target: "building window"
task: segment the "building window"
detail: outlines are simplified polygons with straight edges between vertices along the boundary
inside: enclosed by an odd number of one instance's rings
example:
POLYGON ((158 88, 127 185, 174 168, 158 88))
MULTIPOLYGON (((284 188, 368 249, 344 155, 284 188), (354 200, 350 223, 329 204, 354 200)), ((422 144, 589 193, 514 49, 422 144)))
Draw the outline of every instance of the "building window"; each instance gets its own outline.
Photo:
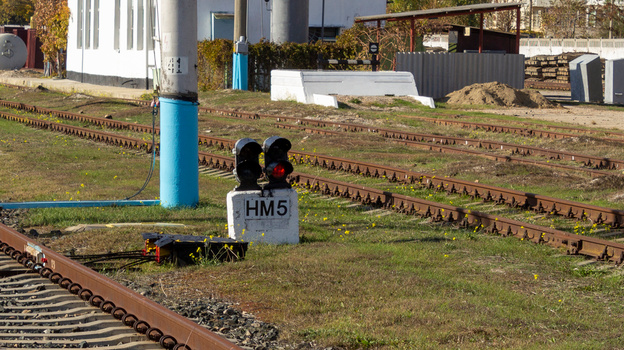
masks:
POLYGON ((120 0, 115 0, 114 17, 114 31, 113 35, 114 37, 113 46, 114 50, 119 50, 120 46, 120 31, 121 21, 120 14, 121 16, 121 11, 120 6, 121 8, 120 0))
POLYGON ((234 13, 218 13, 214 12, 216 13, 212 13, 211 20, 211 40, 220 39, 227 39, 232 40, 234 33, 234 13))
POLYGON ((83 25, 84 17, 83 0, 78 0, 77 3, 77 48, 81 49, 83 45, 83 25))
POLYGON ((340 27, 325 27, 324 29, 320 27, 309 27, 309 42, 313 43, 321 39, 322 33, 324 36, 323 41, 330 42, 335 42, 337 37, 340 33, 341 29, 340 27))
POLYGON ((92 0, 94 1, 93 8, 93 49, 98 49, 99 45, 99 24, 100 4, 100 0, 92 0))
POLYGON ((148 0, 149 15, 148 18, 147 28, 149 28, 150 37, 148 40, 148 49, 150 50, 154 50, 155 46, 156 30, 156 7, 154 1, 155 0, 148 0))
POLYGON ((137 17, 137 50, 143 50, 145 30, 144 29, 145 17, 144 4, 144 0, 138 0, 137 17))
POLYGON ((91 46, 91 17, 92 13, 91 0, 85 0, 85 12, 84 10, 85 18, 85 26, 84 30, 85 36, 85 48, 89 49, 91 46))
POLYGON ((134 14, 135 10, 133 0, 128 0, 127 13, 127 49, 131 51, 134 47, 134 31, 135 27, 134 14))

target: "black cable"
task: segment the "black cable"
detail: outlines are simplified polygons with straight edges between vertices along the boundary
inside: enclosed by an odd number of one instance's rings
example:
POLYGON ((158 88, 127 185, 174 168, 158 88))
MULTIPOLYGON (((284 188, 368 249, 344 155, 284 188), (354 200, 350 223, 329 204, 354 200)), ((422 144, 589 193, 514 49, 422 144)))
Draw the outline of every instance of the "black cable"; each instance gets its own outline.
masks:
POLYGON ((152 161, 150 169, 146 180, 141 188, 133 195, 124 199, 128 200, 135 197, 141 193, 147 186, 151 180, 154 171, 156 158, 156 150, 155 135, 156 131, 155 124, 156 115, 158 114, 159 100, 154 96, 151 106, 152 106, 152 161))

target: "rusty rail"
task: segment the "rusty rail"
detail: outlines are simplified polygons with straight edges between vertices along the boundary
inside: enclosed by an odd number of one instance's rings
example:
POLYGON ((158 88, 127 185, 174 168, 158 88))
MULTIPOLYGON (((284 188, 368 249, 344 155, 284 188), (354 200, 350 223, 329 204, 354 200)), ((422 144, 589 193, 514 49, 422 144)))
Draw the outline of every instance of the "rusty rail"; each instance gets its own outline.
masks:
MULTIPOLYGON (((405 170, 393 167, 299 151, 291 151, 294 160, 300 163, 307 163, 333 170, 341 170, 357 174, 376 177, 384 177, 392 181, 400 181, 410 183, 419 183, 426 187, 438 190, 444 190, 449 193, 458 193, 514 207, 529 208, 535 211, 559 215, 580 220, 587 219, 595 223, 604 224, 616 227, 624 226, 624 211, 607 208, 529 193, 455 179, 405 170)), ((147 152, 151 152, 152 142, 125 136, 26 117, 4 113, 0 113, 0 117, 24 123, 39 128, 45 128, 117 146, 121 146, 132 149, 142 149, 147 152)), ((200 164, 218 169, 230 171, 234 169, 234 160, 228 157, 200 151, 198 155, 200 164)), ((203 136, 208 139, 203 142, 224 149, 229 149, 233 147, 235 141, 222 138, 211 140, 209 136, 203 136)))
MULTIPOLYGON (((581 135, 545 130, 522 127, 518 127, 503 125, 456 120, 414 116, 409 116, 409 118, 416 119, 444 126, 459 126, 464 128, 484 130, 489 132, 508 133, 526 136, 559 139, 574 137, 578 137, 581 135)), ((604 133, 624 137, 624 134, 604 131, 591 130, 585 129, 567 128, 567 130, 573 130, 578 132, 591 133, 604 133)), ((624 143, 624 139, 620 138, 608 138, 600 137, 599 140, 620 143, 624 143)))
MULTIPOLYGON (((624 245, 608 241, 568 233, 549 228, 473 211, 466 209, 424 200, 366 187, 301 173, 292 173, 291 182, 328 194, 356 200, 366 204, 378 205, 404 213, 421 215, 435 220, 458 221, 465 225, 484 228, 489 232, 515 236, 538 243, 546 243, 559 247, 565 247, 570 254, 580 254, 621 264, 624 258, 624 245)), ((513 196, 512 191, 490 187, 487 191, 478 184, 454 182, 446 178, 440 179, 422 174, 417 181, 433 188, 444 190, 448 192, 460 193, 517 206, 527 205, 542 211, 556 213, 580 219, 587 218, 597 222, 602 222, 617 227, 622 223, 623 215, 622 211, 551 199, 532 194, 526 194, 524 202, 513 196)), ((411 182, 416 181, 415 175, 403 170, 386 167, 382 170, 379 166, 359 162, 358 165, 337 164, 338 160, 322 159, 316 154, 297 152, 305 158, 324 163, 327 169, 351 169, 348 171, 375 176, 382 176, 380 171, 385 171, 384 176, 389 179, 407 179, 411 182)), ((231 170, 235 167, 233 158, 215 155, 205 152, 198 152, 200 164, 224 170, 231 170)), ((19 116, 23 120, 33 120, 33 126, 40 127, 50 122, 19 116)), ((125 136, 122 144, 131 147, 145 141, 138 139, 137 143, 125 142, 125 136)), ((22 247, 22 241, 16 245, 22 247)), ((65 132, 74 127, 68 127, 65 132)))
MULTIPOLYGON (((494 141, 439 135, 435 135, 383 128, 358 124, 326 121, 311 119, 286 116, 281 116, 208 108, 201 108, 203 112, 219 114, 234 118, 255 120, 260 119, 276 120, 276 126, 284 128, 289 124, 279 123, 285 120, 296 124, 288 127, 295 128, 302 126, 331 127, 350 132, 368 132, 375 133, 390 139, 433 143, 447 145, 464 145, 478 148, 507 150, 514 154, 526 156, 535 155, 555 160, 580 162, 585 166, 597 169, 624 169, 624 160, 587 155, 571 152, 544 149, 542 148, 494 141)), ((309 132, 327 135, 338 135, 337 131, 318 129, 303 129, 309 132)), ((578 137, 578 135, 549 132, 549 135, 561 135, 556 138, 572 137, 578 137)), ((600 140, 618 142, 624 142, 624 140, 599 138, 600 140)), ((520 130, 532 130, 524 128, 516 128, 520 130)), ((529 136, 536 136, 529 132, 529 136)), ((577 129, 581 132, 585 129, 577 129)), ((428 118, 434 120, 437 118, 428 118)))
MULTIPOLYGON (((470 155, 500 162, 508 162, 538 166, 548 168, 560 169, 568 171, 575 171, 584 172, 594 177, 613 175, 613 173, 592 168, 582 168, 571 166, 547 162, 543 162, 497 154, 474 151, 451 146, 446 146, 446 144, 456 144, 448 141, 460 138, 449 138, 437 136, 432 136, 431 140, 441 144, 427 143, 423 142, 399 139, 392 139, 394 142, 412 147, 423 149, 434 152, 441 153, 470 155)), ((276 123, 276 128, 304 130, 308 133, 313 133, 323 135, 341 135, 341 132, 331 131, 296 125, 276 123)), ((608 163, 619 167, 619 163, 624 164, 621 160, 617 163, 611 162, 608 163)), ((588 159, 592 157, 582 157, 578 159, 588 159)), ((479 140, 472 140, 476 143, 482 142, 479 140)), ((489 143, 489 141, 483 141, 482 144, 489 143)), ((573 155, 571 159, 575 159, 573 155)))
POLYGON ((468 227, 482 228, 487 232, 516 237, 538 243, 545 243, 558 248, 565 248, 568 254, 579 254, 620 264, 624 261, 624 244, 573 234, 550 228, 509 219, 502 217, 444 204, 437 203, 385 191, 306 174, 297 173, 293 177, 293 182, 324 194, 346 198, 370 205, 376 205, 402 213, 429 217, 436 221, 457 222, 468 227))
POLYGON ((117 318, 125 325, 133 328, 138 332, 145 335, 147 339, 158 342, 167 349, 190 349, 194 350, 207 349, 242 349, 236 345, 222 338, 203 327, 187 319, 110 279, 91 270, 68 258, 49 249, 5 226, 0 224, 0 248, 3 252, 34 272, 36 272, 84 300, 117 318))
MULTIPOLYGON (((398 140, 413 141, 413 143, 404 142, 415 147, 431 147, 417 142, 424 142, 445 145, 459 145, 492 150, 508 150, 512 155, 516 154, 526 156, 533 155, 545 157, 554 160, 579 162, 588 167, 611 170, 624 168, 624 160, 593 156, 563 151, 543 149, 543 148, 494 141, 439 135, 435 135, 380 128, 373 128, 362 125, 304 119, 293 117, 277 116, 216 109, 200 108, 205 112, 217 113, 239 118, 254 119, 264 119, 268 118, 277 120, 276 126, 283 128, 296 128, 300 125, 313 125, 321 127, 335 127, 347 131, 367 131, 381 134, 385 137, 398 140), (278 122, 282 120, 295 122, 299 125, 289 125, 278 122)), ((61 118, 91 123, 103 127, 139 132, 152 133, 152 126, 114 120, 98 117, 88 116, 83 114, 61 111, 10 101, 0 100, 0 105, 5 107, 23 110, 35 113, 52 115, 61 118)), ((200 143, 210 146, 228 144, 229 139, 199 135, 200 143)), ((550 163, 544 163, 484 154, 484 156, 497 160, 501 157, 504 161, 525 162, 547 166, 554 166, 550 163)), ((321 129, 308 129, 307 131, 319 134, 333 135, 338 133, 321 129)), ((450 148, 436 147, 437 152, 460 152, 455 148, 450 148)), ((595 176, 602 176, 610 174, 605 172, 589 172, 595 176)), ((571 170, 575 168, 561 165, 562 169, 571 170)), ((160 134, 160 128, 155 128, 156 133, 160 134)), ((433 120, 437 118, 427 118, 433 120)))

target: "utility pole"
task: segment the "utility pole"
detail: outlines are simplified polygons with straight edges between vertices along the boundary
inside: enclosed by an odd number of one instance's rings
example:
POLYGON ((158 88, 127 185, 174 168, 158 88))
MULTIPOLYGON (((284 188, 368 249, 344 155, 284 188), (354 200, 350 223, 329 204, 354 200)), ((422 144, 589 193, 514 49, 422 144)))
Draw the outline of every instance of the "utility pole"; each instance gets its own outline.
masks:
POLYGON ((234 31, 234 36, 233 40, 234 44, 233 63, 233 77, 232 88, 238 90, 248 90, 248 53, 247 30, 247 0, 235 0, 234 31))
POLYGON ((322 0, 322 7, 321 32, 321 42, 324 42, 325 32, 325 0, 322 0))
POLYGON ((161 111, 160 166, 160 186, 161 206, 168 208, 194 207, 199 203, 198 174, 198 106, 197 54, 197 0, 161 0, 161 50, 162 74, 160 100, 161 111))
POLYGON ((309 0, 273 0, 273 9, 271 21, 271 42, 278 43, 290 42, 299 43, 307 43, 309 32, 309 0))
POLYGON ((247 0, 235 0, 234 11, 234 42, 240 39, 241 35, 247 38, 247 0))

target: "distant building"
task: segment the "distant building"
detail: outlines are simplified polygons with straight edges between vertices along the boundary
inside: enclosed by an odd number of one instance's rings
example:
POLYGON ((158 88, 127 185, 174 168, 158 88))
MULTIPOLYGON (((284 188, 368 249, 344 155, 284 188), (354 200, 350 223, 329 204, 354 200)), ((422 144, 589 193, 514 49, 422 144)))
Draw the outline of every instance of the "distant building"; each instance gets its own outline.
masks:
MULTIPOLYGON (((159 65, 160 57, 158 42, 154 40, 158 32, 158 16, 159 0, 67 0, 72 14, 70 19, 67 52, 67 77, 73 80, 104 85, 144 88, 150 86, 154 68, 159 65)), ((309 19, 310 38, 313 42, 320 36, 322 23, 324 22, 325 40, 332 41, 343 30, 351 27, 356 16, 385 13, 386 0, 310 0, 309 19), (325 11, 320 10, 325 2, 325 11)), ((198 40, 233 39, 234 0, 198 0, 198 40)), ((252 43, 256 43, 263 39, 270 40, 272 0, 248 0, 248 17, 247 24, 248 40, 252 43)))

